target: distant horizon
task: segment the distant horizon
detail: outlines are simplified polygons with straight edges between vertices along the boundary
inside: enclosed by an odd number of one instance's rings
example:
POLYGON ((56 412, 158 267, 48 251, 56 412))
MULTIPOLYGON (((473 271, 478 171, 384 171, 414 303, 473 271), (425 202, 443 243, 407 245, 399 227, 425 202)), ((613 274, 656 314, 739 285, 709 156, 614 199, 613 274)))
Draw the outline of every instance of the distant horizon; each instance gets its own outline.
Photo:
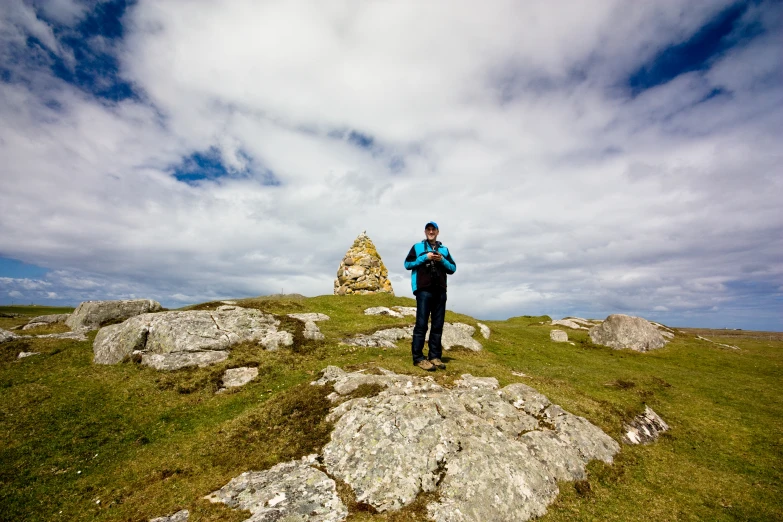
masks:
MULTIPOLYGON (((731 327, 723 327, 692 325, 680 325, 668 323, 660 323, 671 328, 688 328, 718 330, 736 331, 759 332, 783 333, 783 329, 777 330, 731 327)), ((556 320, 571 317, 580 317, 572 315, 568 316, 554 317, 549 314, 536 314, 530 313, 513 315, 502 319, 476 317, 470 314, 447 308, 448 311, 468 315, 479 321, 506 321, 515 317, 532 316, 532 317, 549 316, 552 320, 556 320)), ((162 307, 171 310, 175 310, 214 301, 252 299, 250 298, 266 297, 279 294, 240 297, 229 297, 211 300, 212 301, 196 302, 177 306, 173 308, 161 302, 162 307)), ((0 298, 0 307, 16 306, 17 307, 39 307, 62 308, 77 308, 82 301, 74 305, 68 304, 59 305, 31 303, 29 304, 15 303, 5 304, 0 298)), ((607 317, 581 317, 586 319, 590 319, 605 320, 607 317)), ((309 298, 334 295, 332 294, 323 294, 316 296, 303 296, 309 298)), ((394 297, 403 297, 413 299, 413 297, 395 295, 394 297)), ((642 316, 638 316, 650 321, 653 321, 642 316)), ((148 299, 144 298, 136 297, 135 299, 148 299)))

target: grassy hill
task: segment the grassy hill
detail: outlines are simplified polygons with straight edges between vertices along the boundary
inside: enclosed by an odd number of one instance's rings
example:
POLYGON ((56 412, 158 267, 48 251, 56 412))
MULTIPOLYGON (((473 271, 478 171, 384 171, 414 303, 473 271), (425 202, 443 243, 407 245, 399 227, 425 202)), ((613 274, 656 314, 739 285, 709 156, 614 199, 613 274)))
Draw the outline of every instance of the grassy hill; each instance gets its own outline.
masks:
MULTIPOLYGON (((328 440, 330 426, 323 420, 329 408, 324 389, 307 384, 329 363, 348 369, 383 367, 401 373, 421 372, 411 365, 409 341, 401 341, 398 349, 358 348, 338 344, 346 336, 414 322, 412 317, 363 316, 369 306, 416 306, 412 299, 373 295, 239 300, 239 304, 282 315, 297 312, 323 312, 332 320, 318 323, 327 340, 304 341, 299 321, 283 320, 298 331, 293 348, 269 353, 249 344, 236 348, 226 362, 212 367, 164 373, 132 363, 104 366, 92 364, 92 333, 88 342, 48 339, 23 339, 0 345, 0 520, 51 521, 58 520, 139 521, 189 508, 192 521, 240 521, 248 516, 200 499, 243 471, 258 470, 317 451, 328 440), (215 395, 224 369, 245 365, 258 366, 259 378, 241 388, 215 395), (41 355, 16 360, 20 351, 38 351, 41 355)), ((445 352, 448 369, 433 376, 445 385, 464 373, 496 377, 503 386, 515 381, 529 384, 569 411, 585 417, 619 441, 622 423, 649 405, 672 427, 656 444, 639 447, 624 445, 613 466, 592 462, 587 483, 562 483, 560 496, 541 520, 546 522, 572 520, 783 520, 783 403, 779 384, 783 381, 783 337, 776 335, 699 330, 698 335, 741 348, 733 351, 696 338, 696 332, 680 333, 664 349, 644 354, 595 346, 584 331, 567 331, 574 344, 550 342, 546 317, 518 317, 503 321, 484 321, 493 331, 480 354, 459 349, 445 352)), ((373 514, 350 500, 350 492, 342 488, 354 520, 420 520, 421 502, 395 515, 373 514)), ((35 307, 0 307, 0 311, 10 311, 30 316, 68 311, 35 307)), ((26 317, 0 318, 2 329, 26 323, 26 317)), ((448 311, 446 320, 477 324, 473 318, 448 311)), ((55 326, 19 334, 62 331, 63 326, 55 326)), ((217 305, 207 303, 193 308, 209 309, 217 305)))

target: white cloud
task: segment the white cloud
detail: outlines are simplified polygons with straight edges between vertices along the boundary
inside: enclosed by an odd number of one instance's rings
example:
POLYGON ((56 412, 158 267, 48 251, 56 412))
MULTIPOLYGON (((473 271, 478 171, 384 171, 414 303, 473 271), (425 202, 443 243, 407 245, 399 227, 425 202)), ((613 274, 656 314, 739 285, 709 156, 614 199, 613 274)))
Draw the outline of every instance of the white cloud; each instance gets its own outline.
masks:
MULTIPOLYGON (((312 295, 330 293, 339 259, 357 234, 366 229, 383 256, 398 295, 409 295, 409 283, 401 261, 428 219, 437 220, 459 266, 448 294, 451 308, 485 318, 537 313, 598 316, 625 310, 663 319, 707 312, 720 301, 720 313, 730 314, 754 299, 757 287, 778 288, 783 278, 780 155, 783 87, 763 80, 780 71, 778 31, 736 47, 703 71, 691 72, 632 98, 624 85, 629 75, 667 46, 683 42, 728 2, 680 2, 537 5, 506 1, 479 9, 474 2, 360 3, 231 2, 218 4, 155 0, 132 5, 125 16, 125 42, 94 41, 94 46, 120 52, 121 73, 144 96, 109 105, 49 76, 31 85, 0 83, 0 155, 5 165, 0 210, 0 253, 53 269, 46 280, 63 300, 138 294, 176 303, 284 291, 312 295), (172 171, 193 153, 215 150, 230 175, 189 185, 173 179, 172 171), (352 130, 373 141, 365 148, 351 141, 352 130), (728 91, 703 102, 716 88, 728 91), (742 271, 752 263, 766 269, 742 271)), ((746 16, 770 24, 780 9, 764 4, 746 16)), ((50 34, 28 20, 13 30, 50 34)), ((79 17, 78 3, 63 2, 59 6, 79 17)), ((762 302, 775 305, 774 298, 763 291, 762 302)))

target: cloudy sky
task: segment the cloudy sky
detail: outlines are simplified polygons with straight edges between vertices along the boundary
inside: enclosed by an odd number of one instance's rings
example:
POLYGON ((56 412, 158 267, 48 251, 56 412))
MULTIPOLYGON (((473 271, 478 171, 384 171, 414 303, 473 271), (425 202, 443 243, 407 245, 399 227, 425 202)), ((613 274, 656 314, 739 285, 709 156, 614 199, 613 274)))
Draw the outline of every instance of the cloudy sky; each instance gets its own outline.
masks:
POLYGON ((382 255, 397 295, 412 295, 403 259, 429 219, 436 220, 459 268, 450 279, 449 308, 488 320, 528 314, 603 318, 610 313, 629 313, 673 325, 783 330, 783 9, 778 1, 664 0, 637 3, 620 0, 524 2, 514 1, 377 1, 143 0, 136 2, 89 0, 9 0, 0 3, 0 303, 75 304, 83 300, 149 297, 171 308, 214 299, 275 293, 330 294, 339 260, 364 229, 382 255))

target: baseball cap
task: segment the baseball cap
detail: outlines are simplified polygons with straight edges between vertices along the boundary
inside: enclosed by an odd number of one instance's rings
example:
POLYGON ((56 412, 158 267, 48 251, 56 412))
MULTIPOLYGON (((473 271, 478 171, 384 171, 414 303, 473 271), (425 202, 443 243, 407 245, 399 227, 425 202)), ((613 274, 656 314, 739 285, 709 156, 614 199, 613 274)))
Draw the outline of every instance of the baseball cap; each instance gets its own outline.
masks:
POLYGON ((433 227, 439 230, 439 228, 436 222, 432 221, 430 221, 426 223, 425 228, 430 225, 435 226, 433 227))

